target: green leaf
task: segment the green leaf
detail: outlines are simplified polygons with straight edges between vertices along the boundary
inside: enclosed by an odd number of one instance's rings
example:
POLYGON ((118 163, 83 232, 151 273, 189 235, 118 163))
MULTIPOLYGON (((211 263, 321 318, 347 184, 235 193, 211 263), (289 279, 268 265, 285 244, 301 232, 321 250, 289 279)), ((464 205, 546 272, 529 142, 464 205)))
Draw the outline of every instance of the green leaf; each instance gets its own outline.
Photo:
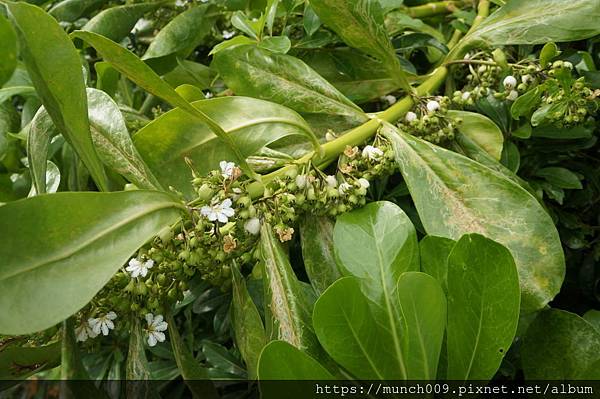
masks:
POLYGON ((444 290, 444 292, 447 292, 448 257, 456 242, 455 241, 447 238, 434 236, 429 235, 423 238, 419 243, 421 266, 422 271, 435 278, 444 290))
POLYGON ((34 374, 41 371, 54 368, 60 364, 61 354, 61 343, 57 342, 45 346, 35 347, 34 346, 22 347, 12 346, 9 338, 5 348, 4 344, 0 344, 0 380, 18 380, 25 379, 34 374))
POLYGON ((463 40, 470 41, 482 41, 491 46, 526 44, 543 44, 549 42, 564 42, 582 40, 600 34, 600 26, 597 22, 600 17, 600 3, 595 0, 575 0, 567 2, 560 0, 511 0, 501 7, 487 18, 469 35, 463 40))
POLYGON ((593 135, 593 130, 586 126, 582 125, 572 127, 562 128, 551 125, 544 125, 536 127, 532 130, 531 136, 534 137, 554 139, 562 140, 569 139, 574 139, 589 138, 593 135))
POLYGON ((202 5, 192 7, 175 17, 163 28, 157 34, 144 54, 143 59, 157 58, 167 56, 173 54, 177 54, 184 58, 186 58, 192 50, 202 42, 202 41, 210 32, 214 23, 214 17, 206 16, 209 5, 202 5))
POLYGON ((450 118, 460 118, 461 122, 456 125, 458 131, 468 137, 483 149, 496 160, 500 160, 503 146, 504 138, 501 130, 495 123, 485 116, 477 113, 462 111, 451 110, 447 112, 450 118))
POLYGON ((82 27, 82 30, 95 33, 103 36, 115 42, 119 42, 125 38, 131 31, 139 19, 145 14, 156 9, 165 4, 165 1, 159 1, 154 3, 150 2, 146 2, 134 4, 129 4, 118 6, 108 8, 95 16, 82 27))
POLYGON ((583 316, 584 319, 589 323, 593 325, 596 329, 600 331, 600 311, 593 309, 589 309, 583 316))
POLYGON ((249 19, 244 13, 240 11, 236 11, 232 16, 231 21, 232 25, 239 30, 247 35, 251 38, 255 40, 259 40, 259 37, 262 33, 262 27, 259 20, 254 21, 249 19))
POLYGON ((424 273, 416 272, 406 272, 399 277, 397 293, 406 330, 404 355, 406 360, 407 378, 411 380, 434 380, 437 374, 437 370, 446 324, 446 298, 440 284, 432 277, 424 273))
POLYGON ((108 182, 102 165, 93 147, 87 111, 87 102, 81 62, 78 53, 66 34, 54 19, 39 8, 25 3, 7 3, 8 14, 15 24, 20 41, 21 53, 33 84, 44 106, 55 124, 85 163, 98 186, 105 191, 108 187, 108 182))
POLYGON ((366 121, 367 117, 362 110, 345 97, 327 81, 320 76, 303 62, 296 58, 288 55, 278 54, 250 45, 241 45, 222 51, 215 55, 213 63, 227 85, 238 95, 245 95, 269 100, 286 106, 299 112, 314 113, 322 113, 332 115, 343 115, 351 117, 358 122, 366 121))
POLYGON ((519 279, 514 261, 509 251, 501 245, 478 234, 468 234, 461 238, 451 252, 448 259, 448 314, 447 337, 448 365, 447 378, 451 380, 490 380, 498 369, 503 358, 511 345, 516 332, 519 316, 519 304, 520 300, 519 279))
POLYGON ((144 189, 163 189, 141 158, 135 147, 127 129, 126 122, 117 105, 108 94, 96 89, 88 88, 87 91, 90 123, 92 139, 98 154, 104 164, 127 179, 138 187, 144 189))
POLYGON ((103 5, 108 0, 64 0, 53 5, 48 12, 51 15, 59 21, 74 22, 81 17, 95 10, 103 5))
POLYGON ((334 224, 331 219, 324 217, 311 216, 307 215, 300 220, 300 229, 302 252, 302 256, 305 268, 311 284, 317 294, 319 295, 341 276, 340 271, 335 259, 335 255, 333 245, 333 232, 334 224))
MULTIPOLYGON (((311 321, 312 306, 293 270, 287 257, 281 245, 275 237, 271 226, 265 223, 261 228, 260 249, 263 266, 263 277, 265 285, 265 311, 268 315, 267 320, 267 336, 272 340, 283 340, 314 357, 321 360, 325 357, 315 335, 311 321)), ((259 363, 259 377, 261 367, 259 363)))
POLYGON ((540 52, 540 64, 543 68, 547 67, 552 60, 560 53, 558 48, 556 44, 552 42, 547 42, 544 46, 540 52))
POLYGON ((565 168, 559 167, 545 167, 547 168, 542 168, 536 171, 535 175, 544 179, 553 185, 560 188, 567 189, 582 189, 583 187, 581 182, 578 176, 573 172, 565 168))
POLYGON ((233 292, 232 307, 232 321, 234 334, 236 345, 246 363, 249 379, 256 379, 257 375, 259 357, 263 348, 267 343, 267 339, 262 320, 257 308, 249 294, 245 280, 235 265, 232 269, 232 288, 233 292))
POLYGON ((219 397, 213 384, 209 378, 208 369, 201 366, 190 351, 183 340, 178 330, 172 314, 169 310, 165 316, 168 326, 168 330, 173 354, 182 377, 188 387, 192 392, 194 397, 211 399, 219 397))
POLYGON ((171 104, 182 109, 203 122, 221 139, 222 139, 236 156, 237 160, 242 168, 249 176, 256 177, 255 173, 250 169, 240 151, 232 140, 220 126, 208 116, 188 102, 175 91, 171 86, 159 77, 153 70, 130 51, 120 46, 114 42, 92 32, 77 31, 70 34, 74 37, 82 39, 95 48, 102 56, 104 60, 139 86, 150 93, 165 100, 171 104))
MULTIPOLYGON (((104 164, 130 181, 140 188, 147 189, 163 189, 142 160, 133 144, 124 119, 117 104, 105 93, 99 90, 88 88, 87 92, 89 117, 92 139, 98 155, 104 164)), ((51 137, 59 133, 56 129, 44 108, 40 108, 31 123, 29 132, 28 149, 28 157, 32 170, 33 183, 38 193, 44 193, 45 177, 46 172, 45 167, 49 141, 51 137)))
POLYGON ((27 334, 48 328, 70 316, 90 301, 93 297, 136 250, 166 226, 175 222, 179 217, 179 203, 173 201, 168 194, 146 191, 132 191, 115 193, 62 193, 38 196, 0 206, 0 231, 13 233, 4 235, 0 247, 0 258, 4 259, 0 275, 0 306, 14 311, 0 313, 0 333, 5 334, 27 334), (28 314, 27 319, 18 315, 28 314))
POLYGON ((385 312, 391 315, 396 301, 397 282, 401 274, 408 271, 419 271, 419 259, 418 246, 415 229, 407 215, 396 205, 390 202, 383 201, 369 204, 362 208, 340 215, 337 219, 333 234, 335 253, 340 266, 344 275, 350 275, 358 277, 363 285, 363 290, 369 299, 376 304, 384 304, 385 312))
POLYGON ((0 54, 2 54, 2 60, 0 60, 0 87, 2 87, 11 77, 17 66, 17 38, 14 29, 4 15, 0 14, 0 54))
POLYGON ((427 234, 457 239, 464 234, 475 232, 486 236, 506 246, 511 252, 518 267, 522 293, 522 310, 528 312, 542 308, 558 293, 565 274, 565 263, 560 240, 553 221, 536 199, 527 191, 501 174, 461 155, 444 149, 399 131, 387 123, 382 131, 393 144, 397 161, 427 234))
POLYGON ((355 277, 345 277, 338 280, 327 289, 316 302, 313 315, 313 321, 316 333, 320 342, 331 357, 358 379, 367 380, 383 380, 406 379, 405 353, 401 352, 397 353, 391 350, 395 344, 391 331, 386 328, 380 328, 377 320, 373 314, 368 300, 361 290, 361 284, 359 279, 355 277))
MULTIPOLYGON (((260 356, 258 372, 259 379, 268 381, 279 380, 285 380, 289 382, 300 380, 334 380, 335 378, 322 366, 316 360, 294 346, 284 341, 273 341, 264 348, 260 356)), ((281 391, 279 395, 274 397, 280 397, 281 391)))
POLYGON ((525 378, 534 380, 597 380, 600 376, 598 365, 600 361, 600 334, 596 328, 578 315, 566 311, 555 309, 549 309, 540 313, 529 327, 523 341, 521 349, 521 357, 525 378))
POLYGON ((511 108, 511 114, 513 119, 518 120, 522 116, 527 116, 531 114, 533 110, 537 107, 541 99, 544 90, 542 86, 538 86, 533 89, 518 97, 512 105, 511 108))
POLYGON ((394 47, 389 39, 385 28, 383 11, 378 1, 370 0, 349 1, 345 0, 311 0, 310 4, 323 23, 335 31, 345 43, 383 62, 390 76, 395 78, 406 92, 410 92, 411 88, 396 55, 394 47))
POLYGON ((258 47, 260 47, 275 53, 285 54, 289 51, 291 47, 291 43, 290 39, 286 36, 276 36, 274 37, 268 37, 264 39, 258 43, 258 47))
POLYGON ((126 378, 128 381, 126 384, 127 396, 139 398, 160 398, 158 392, 153 388, 151 384, 141 382, 152 379, 150 368, 145 351, 145 339, 141 321, 138 315, 135 314, 130 318, 131 322, 128 353, 126 363, 126 378))
POLYGON ((31 86, 13 86, 0 89, 0 104, 8 100, 14 96, 25 96, 23 97, 31 96, 36 94, 35 89, 31 86))
MULTIPOLYGON (((185 156, 191 159, 196 170, 203 174, 217 168, 221 160, 235 160, 235 153, 229 148, 199 119, 191 118, 182 109, 176 109, 163 114, 140 130, 133 138, 136 147, 161 183, 172 186, 191 196, 193 192, 190 182, 192 178, 190 170, 184 160, 185 156)), ((267 145, 281 138, 293 135, 302 136, 316 143, 316 138, 308 124, 295 112, 280 105, 257 99, 242 97, 221 97, 194 102, 193 106, 218 123, 241 151, 244 158, 253 155, 267 145)))
POLYGON ((400 376, 407 376, 407 371, 402 348, 401 335, 403 328, 397 296, 398 280, 403 272, 419 270, 419 255, 415 229, 407 215, 395 204, 388 202, 376 202, 354 211, 339 216, 334 227, 334 246, 337 259, 344 275, 350 275, 360 278, 362 291, 373 305, 374 316, 380 328, 388 330, 394 342, 390 350, 396 361, 400 376))

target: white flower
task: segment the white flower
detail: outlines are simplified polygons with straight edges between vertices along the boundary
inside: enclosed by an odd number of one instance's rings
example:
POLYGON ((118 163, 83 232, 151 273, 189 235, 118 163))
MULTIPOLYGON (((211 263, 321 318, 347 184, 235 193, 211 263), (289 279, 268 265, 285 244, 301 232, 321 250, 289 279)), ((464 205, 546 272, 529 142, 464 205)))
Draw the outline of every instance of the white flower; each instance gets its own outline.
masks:
POLYGON ((113 320, 117 318, 116 312, 111 311, 106 314, 98 318, 92 318, 88 319, 88 325, 96 335, 99 335, 101 331, 104 336, 108 335, 109 331, 110 330, 114 329, 114 325, 113 320))
POLYGON ((295 179, 296 184, 298 188, 303 188, 306 186, 307 182, 307 176, 305 175, 297 175, 295 179))
POLYGON ((563 67, 569 69, 573 69, 573 64, 571 62, 567 61, 566 60, 563 64, 563 67))
POLYGON ((231 179, 234 175, 236 166, 234 162, 221 161, 219 164, 221 170, 221 174, 223 177, 231 179))
POLYGON ((353 188, 354 187, 350 184, 346 182, 340 184, 338 190, 341 195, 343 195, 353 188))
POLYGON ((511 101, 515 101, 518 97, 519 95, 517 91, 515 90, 510 90, 512 91, 508 94, 507 99, 511 101))
POLYGON ((154 262, 151 258, 145 262, 141 262, 136 258, 132 258, 129 262, 127 268, 126 266, 126 271, 130 272, 133 279, 139 276, 145 277, 150 269, 154 266, 154 262))
POLYGON ((244 229, 249 233, 253 235, 255 235, 259 234, 260 230, 260 222, 258 218, 250 218, 244 225, 244 229))
POLYGON ((359 180, 358 178, 358 184, 359 182, 360 186, 366 189, 370 187, 370 184, 368 180, 364 178, 360 178, 359 180))
POLYGON ((415 121, 417 118, 417 116, 415 112, 409 111, 405 116, 405 121, 410 123, 411 122, 415 121))
POLYGON ((209 99, 213 97, 213 96, 212 92, 208 91, 205 93, 204 94, 205 99, 209 99))
POLYGON ((534 80, 533 79, 531 75, 527 74, 522 76, 521 75, 521 79, 522 83, 527 84, 534 80))
POLYGON ((503 83, 505 90, 511 90, 515 88, 517 84, 517 81, 515 77, 511 75, 508 75, 503 81, 503 83))
POLYGON ((466 91, 462 93, 461 97, 463 101, 467 101, 471 96, 471 93, 468 91, 466 91))
POLYGON ((381 97, 381 100, 385 101, 390 105, 392 105, 397 102, 397 98, 395 96, 391 95, 388 95, 381 97))
POLYGON ((95 338, 98 334, 95 333, 89 325, 88 323, 83 322, 82 324, 75 328, 76 341, 79 342, 84 342, 89 338, 95 338))
POLYGON ((202 215, 206 217, 210 221, 215 221, 217 220, 222 223, 227 223, 229 217, 232 217, 235 213, 234 209, 231 208, 232 203, 232 199, 227 198, 223 202, 219 204, 217 203, 210 206, 203 206, 200 211, 202 215))
POLYGON ((241 197, 242 193, 242 189, 237 187, 232 189, 232 198, 235 202, 236 201, 241 197))
POLYGON ((384 155, 383 151, 380 149, 376 147, 370 145, 366 145, 362 151, 362 157, 371 160, 377 160, 384 155))
POLYGON ((148 334, 148 341, 149 346, 153 347, 159 342, 165 342, 165 336, 164 331, 166 331, 168 327, 168 323, 165 322, 162 315, 157 315, 155 316, 149 312, 145 317, 148 325, 146 331, 148 334))
POLYGON ((432 113, 440 109, 440 105, 437 101, 433 100, 427 102, 426 107, 429 112, 432 113))
POLYGON ((336 177, 332 175, 328 175, 325 179, 326 183, 327 183, 328 187, 334 188, 337 187, 338 182, 337 181, 336 177))
POLYGON ((225 30, 221 32, 224 39, 228 39, 232 38, 235 34, 235 31, 229 31, 225 30))

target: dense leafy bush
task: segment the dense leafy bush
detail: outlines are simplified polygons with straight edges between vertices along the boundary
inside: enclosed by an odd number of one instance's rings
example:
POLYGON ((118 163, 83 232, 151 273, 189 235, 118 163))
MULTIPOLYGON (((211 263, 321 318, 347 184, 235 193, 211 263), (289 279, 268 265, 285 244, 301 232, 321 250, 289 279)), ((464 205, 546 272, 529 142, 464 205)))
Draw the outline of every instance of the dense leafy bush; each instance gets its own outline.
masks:
MULTIPOLYGON (((599 291, 600 161, 597 120, 600 97, 600 4, 597 0, 419 1, 381 0, 234 0, 131 2, 88 0, 0 2, 0 336, 0 379, 16 380, 29 378, 164 380, 160 394, 187 395, 171 380, 232 380, 219 387, 235 394, 249 389, 238 380, 319 379, 452 380, 599 379, 599 291)), ((113 390, 106 382, 85 388, 113 390)))

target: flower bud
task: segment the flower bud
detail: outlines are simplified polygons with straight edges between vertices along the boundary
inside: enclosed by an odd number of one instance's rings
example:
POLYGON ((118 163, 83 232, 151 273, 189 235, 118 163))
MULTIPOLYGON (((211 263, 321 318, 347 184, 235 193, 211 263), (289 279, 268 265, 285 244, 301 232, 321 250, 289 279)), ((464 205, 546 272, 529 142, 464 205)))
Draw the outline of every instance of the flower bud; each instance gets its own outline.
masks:
POLYGON ((517 81, 515 77, 511 75, 510 75, 506 77, 505 78, 503 82, 503 83, 505 90, 511 90, 515 88, 517 84, 517 81))

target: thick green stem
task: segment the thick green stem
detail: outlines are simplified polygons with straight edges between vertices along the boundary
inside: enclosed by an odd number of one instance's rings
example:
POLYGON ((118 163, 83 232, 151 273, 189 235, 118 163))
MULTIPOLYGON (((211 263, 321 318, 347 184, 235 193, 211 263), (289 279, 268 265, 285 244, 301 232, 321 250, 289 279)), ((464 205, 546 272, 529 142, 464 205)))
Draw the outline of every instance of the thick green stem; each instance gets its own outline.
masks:
POLYGON ((458 1, 443 1, 428 3, 420 6, 408 7, 406 10, 406 14, 413 18, 424 18, 443 14, 447 14, 453 12, 458 9, 467 5, 472 4, 472 1, 468 0, 460 0, 458 1))

